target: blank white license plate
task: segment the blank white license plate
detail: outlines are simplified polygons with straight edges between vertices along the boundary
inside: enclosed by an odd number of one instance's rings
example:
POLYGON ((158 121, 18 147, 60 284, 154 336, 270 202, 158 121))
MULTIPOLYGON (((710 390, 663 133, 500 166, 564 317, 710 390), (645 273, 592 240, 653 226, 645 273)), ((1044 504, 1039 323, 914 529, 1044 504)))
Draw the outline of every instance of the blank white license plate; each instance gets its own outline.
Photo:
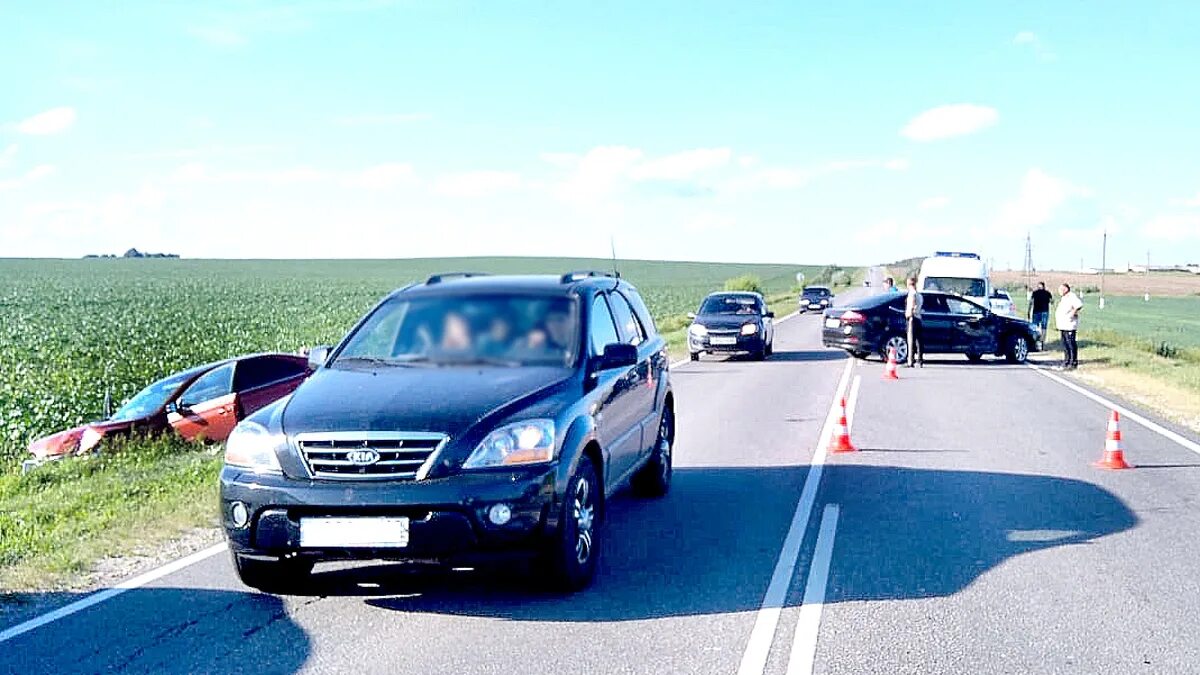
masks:
POLYGON ((300 547, 322 548, 333 547, 397 548, 406 547, 409 542, 409 519, 405 517, 313 517, 300 519, 300 547))
POLYGON ((714 337, 710 339, 712 345, 734 345, 738 342, 736 337, 714 337))
POLYGON ((827 318, 825 321, 825 326, 829 328, 835 328, 839 327, 840 321, 834 318, 827 318))

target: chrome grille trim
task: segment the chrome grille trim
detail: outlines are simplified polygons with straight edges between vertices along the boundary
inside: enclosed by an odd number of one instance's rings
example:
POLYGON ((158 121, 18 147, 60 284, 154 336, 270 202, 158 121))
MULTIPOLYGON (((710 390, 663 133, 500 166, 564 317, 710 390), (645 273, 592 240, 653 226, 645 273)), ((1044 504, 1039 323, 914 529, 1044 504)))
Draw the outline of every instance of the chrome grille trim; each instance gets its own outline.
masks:
POLYGON ((298 434, 292 438, 310 478, 348 481, 379 480, 418 481, 424 479, 449 439, 446 434, 422 432, 360 431, 340 431, 336 432, 310 432, 298 434), (378 453, 381 459, 365 466, 348 460, 347 453, 358 449, 370 449, 378 453))

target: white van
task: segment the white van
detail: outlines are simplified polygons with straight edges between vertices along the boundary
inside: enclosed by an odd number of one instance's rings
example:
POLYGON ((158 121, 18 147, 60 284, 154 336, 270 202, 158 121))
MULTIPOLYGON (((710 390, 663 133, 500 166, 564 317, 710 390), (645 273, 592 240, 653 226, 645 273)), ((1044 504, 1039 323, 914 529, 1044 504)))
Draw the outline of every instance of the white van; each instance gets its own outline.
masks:
POLYGON ((962 252, 936 252, 933 256, 926 258, 922 263, 918 278, 919 289, 953 293, 970 299, 1001 314, 1011 314, 1013 310, 1012 302, 997 293, 991 284, 987 266, 978 254, 962 252))

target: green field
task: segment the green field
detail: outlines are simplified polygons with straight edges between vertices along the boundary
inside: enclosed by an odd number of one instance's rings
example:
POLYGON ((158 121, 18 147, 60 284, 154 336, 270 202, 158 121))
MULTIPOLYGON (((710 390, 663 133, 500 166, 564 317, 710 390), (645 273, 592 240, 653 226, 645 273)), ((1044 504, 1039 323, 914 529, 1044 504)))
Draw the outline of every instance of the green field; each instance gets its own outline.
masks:
MULTIPOLYGON (((388 291, 436 272, 466 270, 499 273, 555 273, 575 269, 607 269, 611 260, 527 258, 460 258, 446 259, 310 261, 107 260, 0 260, 0 343, 4 351, 0 373, 0 473, 15 471, 30 439, 101 416, 106 389, 117 403, 153 380, 179 369, 241 353, 271 350, 293 351, 302 346, 336 342, 359 316, 388 291)), ((679 331, 682 315, 695 307, 706 292, 720 289, 725 279, 744 274, 756 275, 771 294, 791 290, 798 270, 812 277, 820 268, 800 266, 629 261, 621 262, 623 276, 637 285, 664 331, 679 331)))

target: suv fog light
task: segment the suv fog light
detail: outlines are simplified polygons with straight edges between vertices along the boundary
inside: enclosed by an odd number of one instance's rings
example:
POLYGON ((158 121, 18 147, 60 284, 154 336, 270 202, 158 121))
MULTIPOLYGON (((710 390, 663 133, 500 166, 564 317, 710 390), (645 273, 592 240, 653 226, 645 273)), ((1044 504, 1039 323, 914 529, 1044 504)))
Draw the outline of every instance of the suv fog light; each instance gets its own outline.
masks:
POLYGON ((243 528, 247 526, 249 522, 249 515, 247 507, 244 503, 237 501, 232 504, 230 508, 230 513, 233 524, 238 528, 243 528))
POLYGON ((493 505, 488 512, 489 521, 498 526, 502 526, 508 523, 511 519, 512 515, 510 506, 503 503, 493 505))

